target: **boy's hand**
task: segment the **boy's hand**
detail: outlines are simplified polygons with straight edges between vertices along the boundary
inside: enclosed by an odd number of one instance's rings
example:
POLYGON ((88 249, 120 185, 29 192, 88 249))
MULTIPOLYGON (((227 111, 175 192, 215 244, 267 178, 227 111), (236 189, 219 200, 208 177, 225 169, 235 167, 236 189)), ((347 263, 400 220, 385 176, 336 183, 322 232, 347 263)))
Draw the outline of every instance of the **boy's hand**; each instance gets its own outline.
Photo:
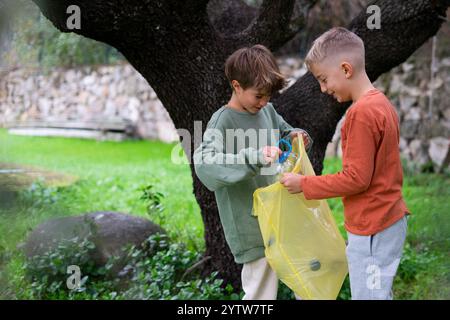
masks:
POLYGON ((278 147, 272 146, 267 146, 263 148, 263 152, 264 160, 268 163, 273 163, 277 160, 279 156, 282 152, 278 147))
POLYGON ((293 194, 303 192, 301 183, 303 178, 303 176, 302 175, 293 173, 284 173, 280 181, 283 185, 289 192, 293 194))
POLYGON ((307 149, 309 148, 310 140, 306 132, 304 131, 294 131, 290 133, 290 134, 291 139, 298 138, 303 138, 303 142, 304 142, 305 149, 307 149))

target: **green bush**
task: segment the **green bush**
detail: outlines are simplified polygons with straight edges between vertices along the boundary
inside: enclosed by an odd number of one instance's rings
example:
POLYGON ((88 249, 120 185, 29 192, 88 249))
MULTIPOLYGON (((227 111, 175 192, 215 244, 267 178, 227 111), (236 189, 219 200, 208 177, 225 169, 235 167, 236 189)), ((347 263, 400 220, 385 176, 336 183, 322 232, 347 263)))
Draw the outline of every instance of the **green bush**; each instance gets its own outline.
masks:
POLYGON ((152 221, 160 225, 165 225, 164 212, 165 206, 161 203, 165 196, 163 193, 155 191, 153 184, 149 184, 140 189, 142 193, 140 199, 144 202, 146 207, 147 213, 152 221))
POLYGON ((22 9, 15 12, 16 18, 12 27, 13 35, 10 50, 2 57, 12 65, 17 64, 34 67, 39 66, 48 69, 52 67, 71 67, 83 65, 106 64, 111 64, 125 59, 115 48, 100 42, 80 36, 74 33, 63 33, 54 27, 52 23, 45 18, 40 12, 36 6, 22 0, 19 7, 22 9))
POLYGON ((432 250, 430 244, 426 243, 422 243, 414 247, 406 242, 402 258, 394 284, 394 297, 398 299, 450 299, 450 275, 448 272, 450 266, 448 257, 448 253, 441 253, 438 251, 432 250))
POLYGON ((95 245, 89 240, 75 238, 61 242, 56 248, 45 254, 33 257, 23 264, 26 287, 18 290, 18 299, 66 299, 70 300, 81 299, 200 299, 239 299, 238 295, 232 293, 231 285, 223 289, 223 281, 217 278, 217 272, 205 278, 201 278, 198 270, 190 268, 201 258, 200 254, 186 249, 185 245, 181 243, 169 243, 168 238, 164 235, 157 234, 150 237, 138 248, 134 246, 124 248, 126 265, 119 273, 117 277, 112 277, 110 272, 118 258, 114 257, 110 259, 106 265, 100 268, 96 267, 90 257, 95 245), (75 265, 79 267, 82 273, 79 288, 69 290, 67 284, 68 275, 67 267, 71 265, 75 265))
POLYGON ((109 261, 106 265, 100 268, 96 267, 91 258, 91 253, 95 249, 95 245, 88 239, 80 239, 76 237, 71 239, 62 241, 53 249, 44 254, 35 256, 27 260, 23 265, 25 279, 30 285, 28 292, 21 292, 26 297, 32 299, 76 299, 79 294, 83 292, 82 296, 90 296, 94 299, 99 298, 101 295, 108 294, 108 287, 113 287, 113 282, 107 280, 106 276, 112 266, 113 261, 109 261), (75 265, 79 267, 82 272, 83 277, 78 288, 70 291, 67 286, 67 280, 69 276, 67 272, 68 266, 75 265))
POLYGON ((204 279, 201 279, 197 269, 189 269, 202 258, 201 254, 187 249, 183 243, 169 243, 167 237, 163 235, 154 235, 144 242, 142 250, 131 246, 128 252, 128 264, 124 269, 125 272, 131 272, 131 285, 121 296, 126 299, 202 299, 238 299, 238 295, 233 295, 231 285, 224 289, 222 287, 223 280, 217 279, 217 273, 214 273, 204 279), (148 258, 151 254, 152 258, 148 258))
POLYGON ((429 269, 429 267, 433 265, 437 259, 437 257, 429 251, 427 247, 424 247, 421 253, 419 254, 411 247, 409 243, 405 243, 405 247, 403 253, 401 262, 397 274, 404 282, 409 283, 416 280, 418 275, 423 272, 429 269))
POLYGON ((26 203, 35 208, 48 206, 53 205, 59 200, 59 195, 57 191, 58 188, 54 187, 50 187, 46 186, 44 181, 40 180, 34 182, 26 189, 19 193, 19 203, 26 203))
POLYGON ((351 300, 351 294, 350 285, 349 276, 348 274, 344 281, 339 294, 337 298, 337 300, 351 300))

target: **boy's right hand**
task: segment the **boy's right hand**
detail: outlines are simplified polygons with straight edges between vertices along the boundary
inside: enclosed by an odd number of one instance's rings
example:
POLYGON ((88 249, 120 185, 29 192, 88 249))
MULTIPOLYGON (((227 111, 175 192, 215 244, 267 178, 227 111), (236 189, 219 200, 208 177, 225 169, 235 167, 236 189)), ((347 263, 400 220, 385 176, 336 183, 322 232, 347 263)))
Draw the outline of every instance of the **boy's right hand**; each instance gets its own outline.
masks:
POLYGON ((268 163, 274 163, 278 158, 282 152, 278 147, 272 146, 267 146, 263 148, 263 152, 264 160, 268 163))

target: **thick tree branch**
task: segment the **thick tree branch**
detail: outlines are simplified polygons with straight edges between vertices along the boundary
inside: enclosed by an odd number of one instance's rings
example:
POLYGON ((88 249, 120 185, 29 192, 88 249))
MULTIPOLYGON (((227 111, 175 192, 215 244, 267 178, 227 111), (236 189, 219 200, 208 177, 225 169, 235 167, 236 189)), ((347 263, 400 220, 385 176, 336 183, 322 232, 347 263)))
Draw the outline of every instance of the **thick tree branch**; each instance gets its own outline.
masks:
POLYGON ((100 0, 31 0, 38 5, 42 13, 62 32, 71 32, 112 45, 118 49, 134 47, 138 43, 141 48, 143 43, 147 45, 157 45, 166 41, 171 34, 178 32, 173 26, 182 23, 195 23, 197 18, 206 14, 207 0, 198 1, 154 0, 130 0, 125 3, 119 0, 104 1, 100 0), (81 13, 81 29, 68 29, 67 20, 71 14, 67 13, 67 8, 71 5, 79 6, 81 13))
POLYGON ((368 15, 364 9, 349 25, 349 29, 359 35, 365 41, 366 57, 366 69, 371 80, 374 81, 383 73, 388 71, 404 61, 419 47, 430 37, 434 35, 439 29, 442 23, 438 15, 444 15, 450 1, 446 0, 436 1, 399 1, 395 1, 375 0, 370 5, 378 5, 381 10, 381 29, 368 30, 366 23, 368 15))
POLYGON ((241 0, 229 0, 225 1, 221 0, 211 0, 208 4, 208 15, 210 20, 217 32, 227 36, 240 32, 246 29, 254 18, 257 16, 258 9, 252 6, 250 6, 241 0))
POLYGON ((275 51, 292 38, 305 26, 306 18, 309 10, 317 0, 264 0, 260 7, 256 16, 244 31, 230 35, 225 40, 234 44, 238 47, 253 44, 259 43, 264 45, 275 51))
POLYGON ((244 42, 256 41, 256 43, 260 43, 269 46, 273 42, 274 35, 284 36, 282 34, 286 32, 289 27, 290 20, 294 9, 295 0, 264 0, 259 9, 258 15, 252 22, 247 29, 242 32, 238 37, 245 39, 244 42))
POLYGON ((305 27, 309 13, 312 8, 317 2, 317 0, 297 0, 295 3, 293 13, 290 24, 289 28, 291 32, 294 36, 305 27))

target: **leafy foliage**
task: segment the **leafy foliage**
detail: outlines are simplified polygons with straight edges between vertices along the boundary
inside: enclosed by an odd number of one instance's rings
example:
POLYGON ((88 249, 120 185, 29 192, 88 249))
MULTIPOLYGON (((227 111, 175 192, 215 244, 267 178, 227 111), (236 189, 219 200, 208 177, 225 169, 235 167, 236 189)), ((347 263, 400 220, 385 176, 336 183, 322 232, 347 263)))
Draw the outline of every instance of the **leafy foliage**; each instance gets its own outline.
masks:
POLYGON ((22 265, 25 272, 25 281, 30 283, 29 290, 20 291, 26 298, 35 299, 72 299, 79 298, 81 292, 83 297, 89 296, 94 299, 107 295, 111 292, 115 291, 110 289, 114 283, 104 279, 107 274, 114 264, 110 261, 104 266, 100 268, 96 267, 90 255, 96 246, 90 240, 75 238, 62 241, 55 248, 42 255, 38 255, 31 258, 22 265), (83 276, 78 287, 72 291, 67 289, 68 267, 73 265, 77 266, 82 270, 83 276))
POLYGON ((119 258, 111 257, 105 266, 99 268, 94 265, 91 255, 96 246, 87 239, 81 239, 75 238, 60 242, 56 248, 42 255, 36 256, 23 263, 22 268, 25 276, 18 284, 17 297, 21 299, 66 299, 70 300, 87 299, 239 299, 238 295, 232 293, 232 287, 222 288, 222 280, 217 279, 217 272, 205 278, 189 268, 201 258, 200 254, 186 249, 185 245, 181 243, 170 243, 165 235, 157 234, 149 237, 139 248, 134 246, 124 248, 126 265, 115 277, 111 270, 119 258), (69 275, 66 268, 71 265, 75 265, 79 267, 82 273, 78 288, 68 290, 67 281, 69 275))
POLYGON ((154 186, 151 184, 149 184, 141 189, 142 193, 140 200, 144 201, 146 205, 148 215, 150 216, 151 220, 158 224, 163 225, 164 223, 164 215, 162 214, 165 208, 162 202, 163 198, 165 197, 163 193, 154 190, 154 186))
POLYGON ((39 11, 36 7, 28 2, 21 1, 21 10, 16 14, 17 18, 14 23, 12 28, 13 36, 10 50, 6 53, 4 58, 12 65, 20 63, 21 66, 40 67, 48 68, 53 67, 72 67, 81 65, 104 64, 110 64, 124 59, 122 55, 114 48, 108 45, 71 33, 62 33, 53 26, 39 11))

